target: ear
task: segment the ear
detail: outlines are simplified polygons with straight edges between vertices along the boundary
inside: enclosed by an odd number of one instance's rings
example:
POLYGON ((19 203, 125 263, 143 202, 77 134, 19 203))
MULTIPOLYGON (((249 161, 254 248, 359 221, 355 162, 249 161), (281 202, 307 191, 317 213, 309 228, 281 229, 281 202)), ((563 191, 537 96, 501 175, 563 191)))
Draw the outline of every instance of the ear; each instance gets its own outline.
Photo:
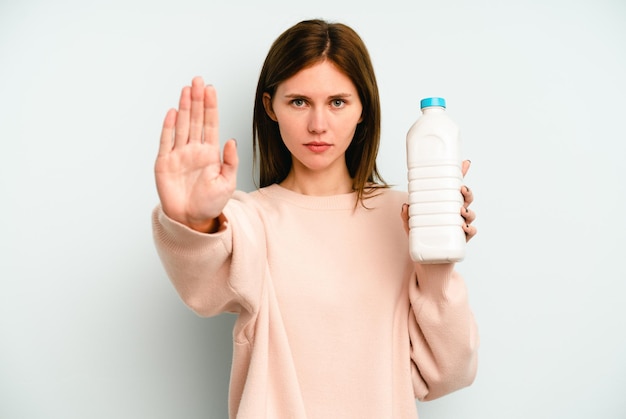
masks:
POLYGON ((267 114, 273 121, 277 122, 277 118, 273 110, 272 101, 271 96, 267 92, 263 94, 263 103, 265 110, 267 114))

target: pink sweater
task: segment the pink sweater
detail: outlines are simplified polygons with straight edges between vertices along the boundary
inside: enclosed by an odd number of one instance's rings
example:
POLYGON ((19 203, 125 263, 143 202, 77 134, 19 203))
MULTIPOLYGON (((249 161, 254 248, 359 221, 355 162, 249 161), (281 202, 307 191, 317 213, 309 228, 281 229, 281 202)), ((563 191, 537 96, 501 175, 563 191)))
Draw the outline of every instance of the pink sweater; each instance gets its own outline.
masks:
POLYGON ((234 330, 234 347, 229 406, 231 418, 299 418, 316 419, 341 418, 417 418, 415 399, 430 400, 471 384, 476 372, 478 336, 463 280, 453 269, 453 265, 415 265, 408 256, 408 240, 400 218, 401 205, 408 197, 399 191, 385 190, 378 196, 365 201, 368 208, 354 207, 355 194, 322 197, 301 195, 276 185, 250 193, 236 192, 224 210, 222 230, 215 234, 201 234, 171 220, 157 207, 153 214, 153 227, 156 246, 166 271, 184 302, 200 316, 212 316, 222 312, 239 313, 234 330))

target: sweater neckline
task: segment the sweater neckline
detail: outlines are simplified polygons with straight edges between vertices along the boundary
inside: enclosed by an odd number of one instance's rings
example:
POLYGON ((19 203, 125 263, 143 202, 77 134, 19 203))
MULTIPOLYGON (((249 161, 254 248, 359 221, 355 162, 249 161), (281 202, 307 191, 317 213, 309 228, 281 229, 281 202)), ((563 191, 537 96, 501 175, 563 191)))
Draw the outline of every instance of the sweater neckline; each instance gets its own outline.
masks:
POLYGON ((271 185, 260 189, 259 193, 270 198, 282 200, 299 207, 320 210, 353 210, 355 207, 355 202, 357 198, 356 192, 325 196, 321 196, 305 195, 283 187, 278 184, 271 185))

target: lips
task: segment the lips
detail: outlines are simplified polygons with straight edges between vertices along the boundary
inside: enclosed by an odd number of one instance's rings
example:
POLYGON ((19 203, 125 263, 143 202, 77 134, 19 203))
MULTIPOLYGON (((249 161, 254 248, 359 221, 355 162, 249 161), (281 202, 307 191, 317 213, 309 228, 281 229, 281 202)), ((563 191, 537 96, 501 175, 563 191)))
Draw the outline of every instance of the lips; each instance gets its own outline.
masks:
POLYGON ((312 142, 304 144, 308 149, 316 153, 320 153, 325 151, 329 149, 332 145, 328 143, 322 142, 312 142))

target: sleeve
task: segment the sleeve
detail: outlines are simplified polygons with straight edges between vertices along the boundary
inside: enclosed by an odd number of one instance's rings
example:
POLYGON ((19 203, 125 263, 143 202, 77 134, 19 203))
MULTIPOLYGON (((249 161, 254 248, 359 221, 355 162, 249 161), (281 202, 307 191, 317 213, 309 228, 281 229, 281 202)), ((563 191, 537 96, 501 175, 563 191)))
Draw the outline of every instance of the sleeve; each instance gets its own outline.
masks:
POLYGON ((213 234, 206 234, 195 231, 171 219, 157 206, 153 211, 152 217, 153 237, 158 255, 167 274, 184 303, 198 315, 208 317, 224 312, 240 313, 245 311, 251 314, 257 313, 262 285, 263 262, 265 258, 264 230, 259 216, 250 205, 246 205, 247 195, 242 192, 236 192, 220 216, 220 230, 213 234))
POLYGON ((471 384, 476 376, 479 338, 476 322, 469 306, 467 291, 463 278, 454 270, 454 264, 415 264, 415 277, 411 282, 409 291, 411 308, 409 315, 409 333, 411 344, 411 351, 413 386, 416 398, 423 401, 435 399, 471 384))

